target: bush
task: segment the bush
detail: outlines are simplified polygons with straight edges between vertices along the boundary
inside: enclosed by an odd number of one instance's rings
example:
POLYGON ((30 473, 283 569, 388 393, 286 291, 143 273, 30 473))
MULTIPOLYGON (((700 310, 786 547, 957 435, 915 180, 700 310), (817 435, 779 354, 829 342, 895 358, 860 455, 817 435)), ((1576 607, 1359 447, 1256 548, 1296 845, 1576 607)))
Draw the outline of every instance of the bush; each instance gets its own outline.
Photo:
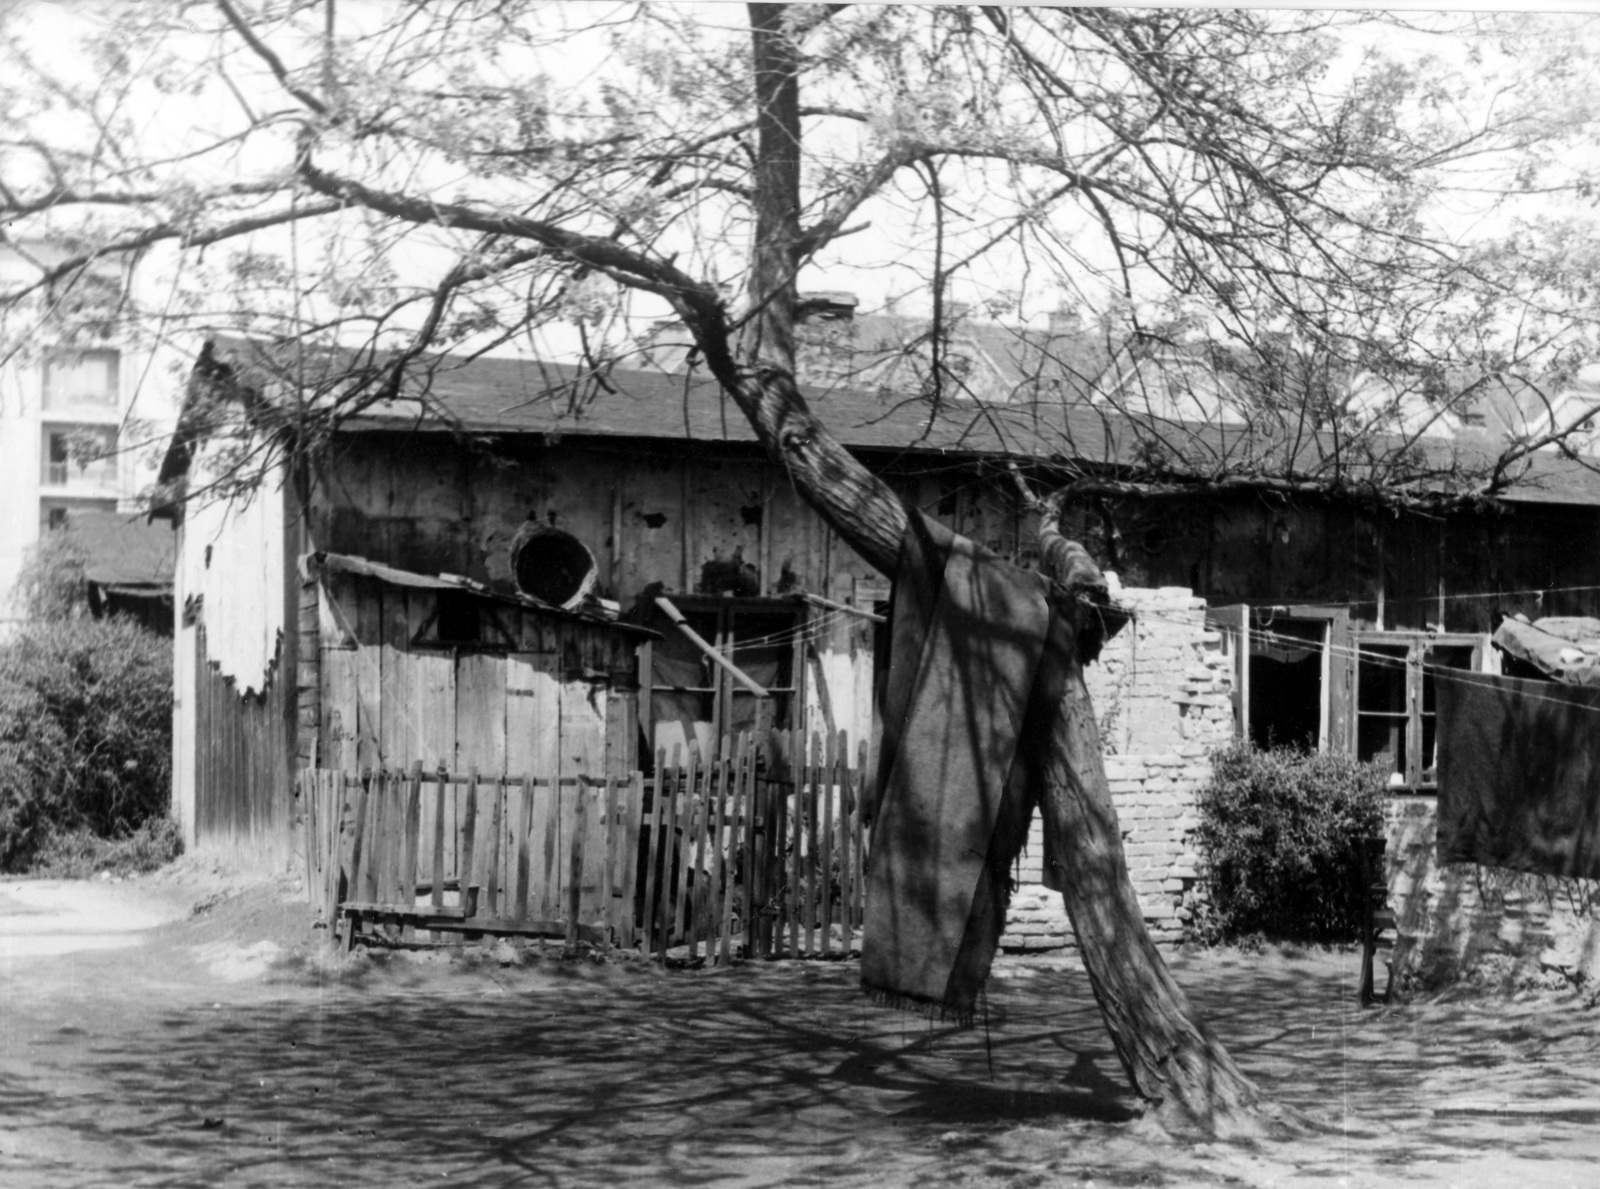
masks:
POLYGON ((86 830, 71 831, 54 830, 33 857, 29 871, 36 876, 63 879, 81 879, 108 872, 115 876, 129 876, 158 870, 183 854, 182 832, 178 822, 165 814, 150 818, 124 838, 106 839, 86 830))
POLYGON ((1382 834, 1387 774, 1378 764, 1361 764, 1348 756, 1283 749, 1259 750, 1237 744, 1214 754, 1212 781, 1200 792, 1198 841, 1203 863, 1202 878, 1211 906, 1194 933, 1203 942, 1231 941, 1257 934, 1303 941, 1348 941, 1358 937, 1364 891, 1360 879, 1359 840, 1382 834))
POLYGON ((105 839, 127 839, 153 818, 166 815, 169 802, 172 695, 170 642, 129 621, 69 617, 28 623, 0 646, 0 870, 24 870, 54 834, 84 831, 105 839))

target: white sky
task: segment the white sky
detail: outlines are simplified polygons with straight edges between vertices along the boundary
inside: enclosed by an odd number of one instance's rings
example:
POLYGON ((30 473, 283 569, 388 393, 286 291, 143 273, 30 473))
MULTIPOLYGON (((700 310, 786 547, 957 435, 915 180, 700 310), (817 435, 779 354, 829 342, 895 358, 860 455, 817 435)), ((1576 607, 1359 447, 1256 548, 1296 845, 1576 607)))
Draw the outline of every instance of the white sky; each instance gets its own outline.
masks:
MULTIPOLYGON (((903 268, 884 262, 873 268, 859 267, 861 241, 844 240, 823 254, 801 277, 802 288, 844 289, 858 294, 868 309, 902 296, 906 313, 925 309, 926 254, 912 257, 903 268)), ((145 147, 179 153, 201 136, 234 122, 238 110, 233 98, 218 85, 199 98, 150 97, 140 127, 145 147)), ((36 4, 21 7, 38 31, 31 48, 41 66, 81 75, 85 65, 75 44, 74 31, 116 10, 116 6, 98 3, 36 4)), ((213 266, 230 253, 247 250, 293 255, 303 266, 318 253, 304 229, 292 238, 285 230, 275 229, 209 250, 203 264, 213 266)), ((443 245, 460 241, 442 233, 434 237, 441 246, 430 250, 423 235, 412 235, 405 249, 390 257, 403 275, 436 277, 454 257, 443 245)), ((1015 257, 1000 254, 985 269, 971 272, 954 296, 975 302, 1011 287, 1021 267, 1015 257)), ((146 301, 165 301, 178 256, 168 248, 152 252, 144 271, 146 301)), ((882 201, 862 213, 876 223, 870 238, 914 237, 907 223, 882 201)), ((259 110, 284 105, 271 81, 259 73, 255 79, 239 78, 247 100, 259 110)), ((337 10, 342 29, 361 24, 363 14, 381 7, 370 0, 342 0, 337 10)), ((427 179, 426 190, 449 195, 464 185, 483 186, 469 177, 442 175, 427 179)), ((552 338, 540 349, 563 355, 575 349, 575 334, 569 329, 552 329, 552 338)), ((1471 11, 1467 6, 1399 2, 1385 7, 1397 11, 1471 11)), ((589 60, 579 53, 569 61, 569 78, 599 70, 599 51, 589 60)), ((1414 53, 1438 51, 1439 39, 1418 37, 1414 46, 1386 44, 1385 49, 1414 53)), ((1542 11, 1600 13, 1600 0, 1543 7, 1542 11)), ((1037 292, 1024 312, 1038 318, 1054 301, 1049 292, 1037 292)), ((713 14, 726 8, 730 26, 743 23, 743 5, 701 4, 713 14)), ((1245 4, 1257 8, 1357 8, 1351 4, 1278 4, 1245 4)), ((236 165, 240 178, 261 167, 259 154, 236 165)), ((1458 226, 1465 228, 1476 213, 1465 207, 1451 213, 1458 226)), ((197 36, 187 51, 202 55, 212 48, 209 39, 197 36)), ((644 302, 639 308, 647 315, 660 316, 667 312, 664 304, 644 302)), ((565 6, 588 20, 603 5, 565 6)), ((191 260, 185 279, 199 284, 202 278, 191 260)), ((279 145, 282 160, 287 161, 287 147, 279 145)))

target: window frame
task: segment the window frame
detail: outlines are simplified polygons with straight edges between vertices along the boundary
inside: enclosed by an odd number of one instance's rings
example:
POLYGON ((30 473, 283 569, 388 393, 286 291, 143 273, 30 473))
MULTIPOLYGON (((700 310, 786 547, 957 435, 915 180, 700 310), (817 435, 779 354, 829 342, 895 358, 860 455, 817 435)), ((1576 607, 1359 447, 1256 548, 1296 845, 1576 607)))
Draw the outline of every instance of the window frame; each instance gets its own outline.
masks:
MULTIPOLYGON (((804 600, 785 598, 670 595, 672 603, 686 616, 717 616, 714 634, 701 633, 718 652, 738 666, 737 635, 733 621, 740 615, 782 614, 793 618, 787 630, 794 632, 790 657, 790 679, 787 685, 766 687, 769 693, 787 698, 791 731, 804 724, 806 691, 805 630, 811 619, 811 607, 804 600)), ((641 727, 653 758, 657 745, 655 694, 710 694, 712 702, 711 740, 720 740, 727 731, 736 697, 753 697, 725 670, 711 665, 712 685, 684 686, 661 684, 657 678, 653 643, 639 648, 639 673, 641 693, 641 727)), ((771 713, 758 717, 758 730, 775 726, 771 713)), ((655 625, 664 633, 678 630, 671 622, 655 625)))
POLYGON ((93 423, 83 424, 50 419, 41 423, 41 453, 40 490, 47 493, 71 492, 75 490, 114 491, 120 487, 120 470, 121 436, 114 424, 93 423), (88 434, 101 439, 104 449, 102 456, 89 462, 79 462, 73 459, 70 440, 75 434, 88 434), (58 439, 62 458, 55 458, 58 439))
MULTIPOLYGON (((1388 716, 1405 715, 1405 769, 1392 771, 1388 788, 1392 795, 1437 795, 1437 756, 1433 765, 1425 765, 1424 730, 1426 683, 1432 654, 1437 647, 1472 649, 1469 667, 1461 671, 1485 672, 1490 651, 1487 633, 1444 633, 1386 630, 1363 630, 1352 633, 1352 669, 1350 691, 1350 755, 1360 759, 1362 721, 1380 714, 1388 716), (1363 711, 1361 699, 1363 650, 1370 648, 1405 649, 1404 711, 1363 711), (1430 770, 1435 774, 1430 780, 1426 775, 1430 770)), ((1437 750, 1437 727, 1433 741, 1437 750)))
POLYGON ((40 407, 47 420, 51 415, 82 414, 111 416, 120 415, 123 353, 116 347, 94 347, 70 350, 57 350, 47 353, 41 365, 40 376, 40 407), (80 396, 68 397, 53 395, 52 366, 74 367, 96 358, 109 360, 109 385, 103 398, 87 399, 80 396))

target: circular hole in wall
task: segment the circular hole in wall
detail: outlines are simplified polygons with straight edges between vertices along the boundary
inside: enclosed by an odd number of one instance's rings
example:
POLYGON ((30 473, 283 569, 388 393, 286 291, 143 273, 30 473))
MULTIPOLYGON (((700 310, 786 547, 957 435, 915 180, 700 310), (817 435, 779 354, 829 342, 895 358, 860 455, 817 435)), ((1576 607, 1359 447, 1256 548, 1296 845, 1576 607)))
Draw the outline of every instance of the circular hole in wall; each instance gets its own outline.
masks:
POLYGON ((591 553, 575 536, 562 530, 528 523, 519 531, 511 546, 510 557, 514 581, 520 591, 549 604, 567 609, 576 608, 593 589, 597 576, 597 565, 591 553))

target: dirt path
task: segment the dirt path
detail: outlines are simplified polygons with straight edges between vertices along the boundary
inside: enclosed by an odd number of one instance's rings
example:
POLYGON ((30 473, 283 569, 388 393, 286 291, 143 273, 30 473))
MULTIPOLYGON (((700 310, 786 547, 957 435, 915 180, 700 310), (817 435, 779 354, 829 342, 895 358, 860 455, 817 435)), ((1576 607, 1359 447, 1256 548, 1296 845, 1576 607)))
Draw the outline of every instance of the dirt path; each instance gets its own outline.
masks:
MULTIPOLYGON (((847 1186, 1230 1185, 1583 1187, 1600 1184, 1600 1013, 1553 1000, 1437 1003, 1380 1013, 1355 1009, 1350 955, 1182 958, 1176 971, 1245 1067, 1283 1101, 1325 1121, 1324 1134, 1282 1143, 1180 1145, 1146 1133, 1101 1028, 1082 971, 1069 964, 1002 960, 988 994, 988 1027, 962 1034, 865 1003, 851 962, 750 964, 722 972, 665 972, 644 963, 359 961, 336 978, 310 959, 304 908, 285 887, 209 895, 208 911, 142 929, 140 945, 0 957, 0 1185, 588 1185, 847 1186)), ((142 910, 204 889, 203 885, 122 887, 124 904, 142 910)))

